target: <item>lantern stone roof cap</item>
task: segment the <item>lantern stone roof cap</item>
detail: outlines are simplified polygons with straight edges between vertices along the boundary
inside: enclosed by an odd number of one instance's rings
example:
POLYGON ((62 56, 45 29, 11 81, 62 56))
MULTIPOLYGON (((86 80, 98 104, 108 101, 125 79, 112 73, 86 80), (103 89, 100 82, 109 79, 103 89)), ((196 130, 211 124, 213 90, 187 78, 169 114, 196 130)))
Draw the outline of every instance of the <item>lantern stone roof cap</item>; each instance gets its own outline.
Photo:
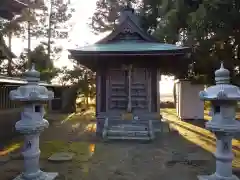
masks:
POLYGON ((236 101, 240 100, 240 90, 237 86, 230 84, 230 72, 226 69, 224 67, 222 62, 221 65, 220 69, 219 69, 215 71, 215 75, 216 85, 208 87, 205 91, 201 91, 199 95, 201 100, 208 100, 212 101, 219 100, 231 100, 236 101))
POLYGON ((228 70, 224 68, 223 63, 221 63, 221 65, 220 69, 216 70, 215 73, 215 77, 229 78, 230 74, 229 70, 228 70))
POLYGON ((52 91, 48 91, 48 90, 45 86, 41 86, 39 85, 40 81, 40 74, 39 72, 35 70, 35 68, 34 64, 33 64, 31 69, 23 74, 25 75, 25 76, 28 83, 25 85, 19 87, 15 90, 11 91, 9 96, 10 96, 11 101, 12 100, 24 102, 45 102, 53 99, 54 98, 54 94, 52 91))
POLYGON ((24 75, 24 76, 28 82, 32 82, 31 81, 35 82, 39 82, 40 80, 40 72, 36 71, 35 68, 35 64, 32 64, 32 66, 30 70, 25 72, 24 75))

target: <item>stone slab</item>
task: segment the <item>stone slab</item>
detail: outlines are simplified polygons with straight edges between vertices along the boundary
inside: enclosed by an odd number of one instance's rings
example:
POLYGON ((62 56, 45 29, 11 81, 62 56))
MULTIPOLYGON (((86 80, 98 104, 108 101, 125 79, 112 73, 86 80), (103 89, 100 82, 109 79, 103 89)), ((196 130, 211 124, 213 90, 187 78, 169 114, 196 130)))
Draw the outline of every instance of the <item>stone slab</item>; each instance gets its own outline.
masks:
POLYGON ((174 152, 173 151, 172 156, 170 161, 177 162, 181 162, 185 160, 186 159, 186 155, 181 153, 174 152))
POLYGON ((9 161, 10 160, 10 156, 8 155, 4 155, 6 156, 0 156, 0 163, 5 163, 9 161))
POLYGON ((209 161, 209 157, 205 156, 202 156, 198 153, 188 153, 185 158, 186 160, 191 161, 209 161))
MULTIPOLYGON (((51 180, 55 179, 58 175, 58 173, 52 172, 44 172, 44 177, 42 176, 37 177, 39 178, 30 179, 33 180, 51 180)), ((22 175, 21 173, 20 175, 13 179, 14 180, 28 180, 26 179, 25 179, 22 175)))
POLYGON ((10 153, 9 155, 12 160, 23 160, 24 158, 21 152, 17 152, 15 153, 10 153))
POLYGON ((64 152, 58 152, 60 153, 56 153, 49 157, 48 160, 51 161, 59 161, 57 162, 64 161, 68 161, 72 160, 72 159, 74 155, 74 153, 64 152))
POLYGON ((144 125, 138 124, 140 125, 125 124, 121 124, 123 125, 109 126, 110 131, 111 130, 119 130, 121 129, 126 131, 131 130, 136 130, 141 131, 148 130, 148 127, 144 125))
POLYGON ((230 177, 218 177, 214 174, 212 175, 203 175, 197 176, 199 180, 239 180, 239 178, 237 176, 233 175, 233 176, 229 178, 230 177))
POLYGON ((188 154, 186 153, 172 152, 172 155, 170 160, 168 161, 167 162, 168 165, 174 165, 178 163, 183 163, 185 164, 198 166, 202 165, 209 161, 209 158, 205 157, 204 158, 198 154, 196 153, 188 153, 188 154))
POLYGON ((111 139, 113 136, 115 140, 116 138, 117 140, 117 136, 119 139, 147 139, 145 138, 149 139, 148 133, 140 134, 138 134, 130 132, 113 133, 109 133, 108 131, 107 138, 111 139))

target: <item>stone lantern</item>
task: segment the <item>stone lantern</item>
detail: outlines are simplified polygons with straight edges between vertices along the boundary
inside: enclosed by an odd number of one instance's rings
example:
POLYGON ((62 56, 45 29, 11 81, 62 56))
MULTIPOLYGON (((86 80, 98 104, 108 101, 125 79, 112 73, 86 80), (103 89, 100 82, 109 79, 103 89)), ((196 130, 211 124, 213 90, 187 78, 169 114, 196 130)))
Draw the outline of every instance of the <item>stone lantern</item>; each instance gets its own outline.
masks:
POLYGON ((16 130, 25 136, 24 147, 24 151, 22 152, 24 159, 24 172, 14 179, 17 180, 51 180, 55 178, 59 173, 47 173, 40 170, 39 165, 40 150, 39 147, 39 138, 40 134, 49 124, 47 120, 43 119, 44 113, 44 103, 54 98, 53 92, 49 91, 45 86, 39 86, 40 76, 40 72, 36 71, 34 65, 33 65, 31 69, 25 73, 26 79, 28 81, 27 85, 21 86, 17 89, 10 92, 10 100, 21 102, 23 106, 23 110, 21 114, 21 120, 17 122, 15 126, 16 130))
POLYGON ((230 84, 230 72, 224 68, 222 62, 220 70, 215 71, 215 77, 216 85, 208 88, 204 91, 201 91, 199 95, 201 100, 211 101, 211 112, 212 120, 206 123, 206 128, 210 130, 215 133, 216 137, 216 150, 215 154, 216 160, 216 172, 211 175, 198 176, 198 180, 237 180, 238 178, 232 174, 232 161, 234 157, 232 150, 232 139, 235 133, 240 131, 240 122, 235 120, 237 100, 238 102, 240 99, 240 92, 238 87, 230 84))

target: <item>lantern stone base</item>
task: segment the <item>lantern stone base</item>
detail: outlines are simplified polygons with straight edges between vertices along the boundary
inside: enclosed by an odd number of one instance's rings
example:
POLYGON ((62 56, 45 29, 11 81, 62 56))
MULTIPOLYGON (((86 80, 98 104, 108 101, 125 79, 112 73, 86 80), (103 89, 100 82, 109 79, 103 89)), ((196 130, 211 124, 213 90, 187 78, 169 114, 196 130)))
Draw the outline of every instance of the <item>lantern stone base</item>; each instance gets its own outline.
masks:
POLYGON ((233 175, 230 177, 226 177, 220 176, 222 177, 215 175, 217 174, 212 174, 214 175, 202 175, 198 176, 198 180, 239 180, 239 178, 237 176, 233 175))
MULTIPOLYGON (((52 172, 43 172, 41 176, 36 177, 30 180, 51 180, 55 179, 58 175, 58 173, 52 172)), ((26 179, 23 175, 24 174, 21 174, 14 179, 15 180, 28 180, 30 179, 26 179)))

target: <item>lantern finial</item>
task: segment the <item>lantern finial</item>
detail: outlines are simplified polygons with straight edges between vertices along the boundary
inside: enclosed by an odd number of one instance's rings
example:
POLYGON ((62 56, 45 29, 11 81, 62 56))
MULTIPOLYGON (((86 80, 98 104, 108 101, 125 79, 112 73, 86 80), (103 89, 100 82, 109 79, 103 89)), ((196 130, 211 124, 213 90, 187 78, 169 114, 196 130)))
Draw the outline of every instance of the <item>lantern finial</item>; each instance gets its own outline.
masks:
POLYGON ((215 78, 216 84, 228 84, 230 80, 230 74, 229 70, 225 69, 224 66, 223 61, 221 61, 221 64, 220 69, 216 70, 215 73, 215 78))

